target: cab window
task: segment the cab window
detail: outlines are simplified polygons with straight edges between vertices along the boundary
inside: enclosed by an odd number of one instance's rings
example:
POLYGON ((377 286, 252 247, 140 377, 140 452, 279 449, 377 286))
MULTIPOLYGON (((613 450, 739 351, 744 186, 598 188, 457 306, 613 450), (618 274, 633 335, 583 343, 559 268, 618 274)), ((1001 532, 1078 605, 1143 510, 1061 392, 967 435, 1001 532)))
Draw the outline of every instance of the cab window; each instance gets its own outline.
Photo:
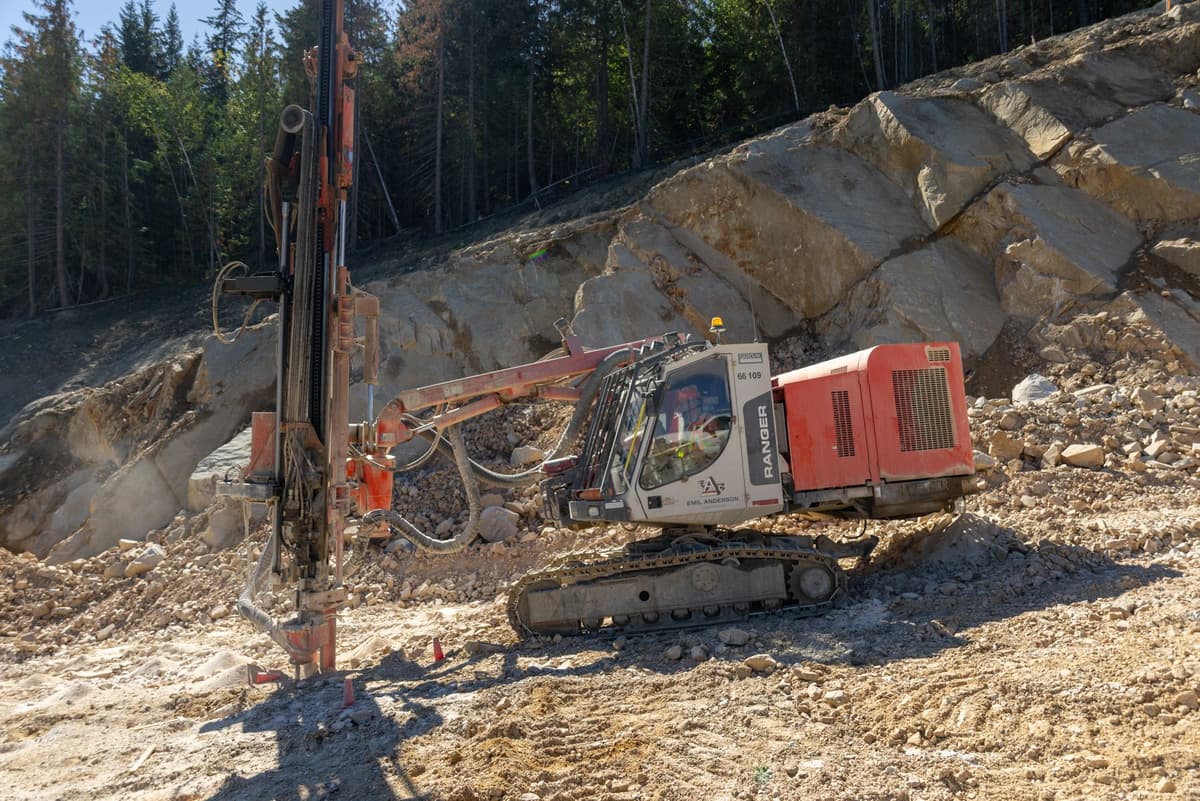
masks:
POLYGON ((729 439, 732 416, 725 358, 707 360, 670 375, 660 390, 657 401, 657 414, 649 448, 639 480, 639 486, 645 490, 653 489, 705 470, 719 457, 729 439))

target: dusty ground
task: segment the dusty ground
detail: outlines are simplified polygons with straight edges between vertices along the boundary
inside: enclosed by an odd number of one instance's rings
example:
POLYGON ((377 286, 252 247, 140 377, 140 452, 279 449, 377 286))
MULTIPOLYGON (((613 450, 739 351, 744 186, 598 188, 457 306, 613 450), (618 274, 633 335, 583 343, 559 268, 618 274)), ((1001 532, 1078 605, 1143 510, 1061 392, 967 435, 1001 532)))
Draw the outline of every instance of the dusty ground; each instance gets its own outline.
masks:
MULTIPOLYGON (((818 619, 757 618, 745 625, 754 638, 744 648, 722 647, 717 629, 626 639, 609 637, 517 644, 496 602, 376 604, 350 610, 342 620, 345 673, 288 687, 245 685, 244 663, 279 665, 283 661, 238 619, 139 627, 97 643, 94 634, 8 664, 0 684, 0 771, 13 799, 139 799, 398 798, 692 798, 1128 798, 1167 793, 1200 796, 1200 727, 1196 727, 1200 644, 1200 504, 1162 497, 1142 509, 1071 520, 1094 535, 1043 540, 1052 526, 973 512, 857 585, 846 606, 818 619), (1155 555, 1104 550, 1105 541, 1146 528, 1176 544, 1155 555), (769 654, 781 664, 775 672, 750 674, 741 661, 756 652, 769 654), (429 642, 436 634, 450 654, 434 664, 429 642), (356 703, 343 710, 343 677, 353 682, 356 703), (693 659, 693 646, 705 646, 712 658, 693 659), (684 646, 683 659, 668 658, 672 645, 684 646)), ((519 551, 531 545, 480 548, 457 567, 481 566, 492 550, 519 551)), ((436 574, 430 562, 412 572, 436 574)))
MULTIPOLYGON (((1035 407, 980 399, 972 410, 975 444, 997 457, 963 516, 873 526, 884 541, 840 608, 820 618, 756 617, 740 626, 751 638, 740 648, 722 644, 722 626, 668 635, 518 641, 506 625, 502 597, 510 577, 568 551, 615 545, 646 532, 606 529, 574 533, 543 527, 527 495, 506 499, 523 514, 519 536, 448 558, 370 551, 353 577, 354 606, 341 616, 342 672, 295 685, 247 685, 245 666, 284 667, 283 654, 229 613, 261 534, 230 550, 211 552, 196 535, 204 519, 182 520, 158 534, 167 558, 148 574, 120 577, 135 547, 58 567, 0 553, 0 777, 12 799, 525 799, 1100 799, 1200 797, 1200 480, 1195 443, 1200 378, 1171 358, 1170 347, 1132 322, 1077 317, 1062 338, 1117 325, 1140 344, 1046 368, 1063 391, 1035 407), (1075 441, 1103 442, 1106 464, 1094 470, 1054 463, 1054 449, 1075 441), (436 635, 448 654, 435 664, 430 645, 436 635), (354 687, 355 703, 343 709, 344 680, 354 687), (1001 453, 1010 439, 1022 455, 1001 453)), ((431 472, 400 498, 432 497, 443 477, 431 472)), ((493 439, 541 419, 535 411, 489 433, 493 439)), ((763 525, 782 531, 823 524, 781 519, 763 525)), ((457 493, 443 491, 440 502, 450 515, 457 493)))

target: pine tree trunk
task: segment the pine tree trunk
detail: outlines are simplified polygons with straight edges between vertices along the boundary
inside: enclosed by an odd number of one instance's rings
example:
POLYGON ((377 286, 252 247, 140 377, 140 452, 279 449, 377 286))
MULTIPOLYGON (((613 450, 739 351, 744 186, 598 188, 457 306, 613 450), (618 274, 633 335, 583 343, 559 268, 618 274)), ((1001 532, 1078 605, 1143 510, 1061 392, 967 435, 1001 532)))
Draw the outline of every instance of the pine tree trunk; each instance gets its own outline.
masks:
POLYGON ((133 231, 131 219, 131 210, 129 184, 128 153, 128 142, 127 137, 123 137, 123 163, 122 168, 124 213, 127 244, 127 267, 125 285, 125 291, 127 295, 131 290, 131 285, 134 260, 133 231))
POLYGON ((437 100, 435 134, 434 214, 434 227, 435 233, 443 233, 442 194, 443 149, 444 99, 445 49, 439 38, 437 65, 437 100))
POLYGON ((32 155, 27 164, 25 202, 27 213, 27 270, 29 315, 33 316, 37 313, 36 294, 36 255, 35 222, 36 218, 34 188, 34 172, 32 155))
POLYGON ((641 86, 639 96, 639 108, 641 136, 639 140, 638 168, 645 168, 649 162, 648 98, 649 92, 649 66, 651 35, 651 0, 645 0, 644 40, 643 44, 641 86))
POLYGON ((777 38, 787 75, 792 91, 795 111, 799 114, 800 110, 800 104, 796 82, 790 63, 780 28, 777 21, 772 0, 765 0, 773 28, 777 38))
POLYGON ((527 150, 526 154, 529 184, 529 193, 536 201, 539 188, 536 173, 536 167, 534 159, 533 117, 534 85, 534 66, 531 61, 529 67, 527 87, 526 146, 527 150))
POLYGON ((64 126, 60 123, 55 139, 55 179, 56 183, 55 198, 55 277, 58 293, 59 305, 65 307, 71 304, 65 264, 64 225, 64 130, 64 126))
POLYGON ((877 84, 877 92, 888 88, 883 65, 879 19, 877 4, 878 0, 866 0, 868 9, 869 31, 872 49, 873 60, 877 84))
POLYGON ((467 129, 468 127, 467 146, 466 181, 466 218, 469 223, 475 221, 478 216, 476 162, 477 149, 475 115, 475 7, 473 1, 469 6, 468 34, 469 40, 467 129))
POLYGON ((931 55, 931 71, 934 73, 938 72, 937 48, 936 37, 936 21, 935 10, 933 0, 927 0, 929 35, 929 40, 931 55))
POLYGON ((105 299, 110 295, 111 289, 108 281, 106 256, 107 234, 107 133, 101 132, 101 158, 99 192, 99 210, 100 218, 98 280, 100 297, 105 299))
POLYGON ((489 170, 490 166, 489 151, 490 146, 489 105, 488 86, 489 78, 488 67, 489 63, 487 45, 489 37, 485 36, 482 46, 481 61, 483 68, 480 84, 480 98, 479 103, 482 109, 481 120, 480 153, 480 173, 482 177, 483 185, 481 212, 485 216, 490 214, 492 198, 491 194, 492 182, 489 170))
POLYGON ((1004 53, 1008 51, 1007 42, 1007 0, 995 0, 995 5, 997 21, 997 34, 998 48, 1000 53, 1004 53))
MULTIPOLYGON (((265 178, 265 160, 256 148, 257 160, 257 169, 256 173, 258 206, 258 269, 263 270, 267 268, 266 255, 265 222, 266 217, 265 178)), ((265 43, 260 34, 259 62, 257 66, 258 74, 258 149, 266 142, 265 129, 265 119, 266 115, 265 100, 265 77, 262 70, 263 63, 265 56, 265 43)), ((272 216, 276 211, 272 210, 272 216)))
POLYGON ((611 168, 610 149, 609 142, 610 136, 609 83, 608 58, 609 48, 608 14, 610 6, 609 0, 602 0, 600 17, 598 26, 600 39, 597 68, 597 131, 595 163, 599 165, 601 175, 607 174, 611 168))

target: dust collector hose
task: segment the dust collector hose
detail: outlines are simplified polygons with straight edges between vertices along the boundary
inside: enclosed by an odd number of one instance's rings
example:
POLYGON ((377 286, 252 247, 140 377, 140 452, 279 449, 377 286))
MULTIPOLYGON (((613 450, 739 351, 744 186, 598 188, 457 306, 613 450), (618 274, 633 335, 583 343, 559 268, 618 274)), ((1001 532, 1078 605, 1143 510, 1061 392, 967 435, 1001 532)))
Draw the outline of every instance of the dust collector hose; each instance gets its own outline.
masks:
POLYGON ((240 615, 258 629, 276 639, 276 635, 279 630, 279 625, 269 614, 254 603, 254 598, 260 590, 269 570, 277 544, 277 532, 273 531, 262 551, 251 576, 237 603, 237 609, 240 615))
POLYGON ((451 539, 439 540, 424 533, 400 514, 390 509, 378 509, 367 512, 362 519, 367 524, 385 522, 401 536, 423 550, 442 554, 453 553, 463 550, 476 536, 480 515, 480 502, 478 488, 475 482, 470 480, 471 462, 467 455, 461 432, 456 426, 447 432, 455 463, 462 478, 467 497, 469 516, 467 525, 451 539))

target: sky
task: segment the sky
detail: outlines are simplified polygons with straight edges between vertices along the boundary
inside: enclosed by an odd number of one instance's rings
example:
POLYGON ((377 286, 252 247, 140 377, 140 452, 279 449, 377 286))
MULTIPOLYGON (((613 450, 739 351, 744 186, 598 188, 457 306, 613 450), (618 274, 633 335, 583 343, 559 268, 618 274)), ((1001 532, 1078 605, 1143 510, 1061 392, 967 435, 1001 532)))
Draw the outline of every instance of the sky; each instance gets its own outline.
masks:
MULTIPOLYGON (((125 0, 73 0, 72 4, 77 28, 82 32, 85 42, 91 42, 106 23, 116 23, 125 0)), ((218 5, 216 0, 173 0, 180 20, 185 48, 192 43, 193 37, 199 35, 202 41, 207 28, 200 20, 213 14, 218 5)), ((22 12, 34 10, 33 0, 0 0, 0 43, 10 39, 12 25, 23 25, 22 12)), ((238 7, 247 22, 252 18, 258 0, 237 0, 238 7)), ((269 9, 275 12, 285 11, 296 5, 296 0, 266 0, 269 9)), ((161 24, 169 10, 172 0, 152 0, 152 4, 161 24)))

